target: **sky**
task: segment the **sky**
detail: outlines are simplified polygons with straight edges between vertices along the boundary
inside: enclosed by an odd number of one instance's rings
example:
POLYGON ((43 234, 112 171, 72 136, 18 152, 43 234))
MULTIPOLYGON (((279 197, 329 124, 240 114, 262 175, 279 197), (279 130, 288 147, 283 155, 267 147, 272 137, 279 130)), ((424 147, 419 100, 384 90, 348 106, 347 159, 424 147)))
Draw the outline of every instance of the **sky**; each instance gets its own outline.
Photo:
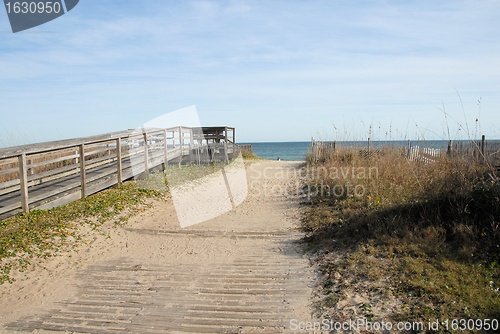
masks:
POLYGON ((0 147, 94 135, 135 128, 167 113, 194 106, 203 126, 235 126, 237 142, 290 141, 341 140, 464 139, 480 137, 500 138, 500 0, 353 1, 349 0, 267 1, 82 0, 73 10, 49 23, 13 34, 5 10, 0 8, 0 147))

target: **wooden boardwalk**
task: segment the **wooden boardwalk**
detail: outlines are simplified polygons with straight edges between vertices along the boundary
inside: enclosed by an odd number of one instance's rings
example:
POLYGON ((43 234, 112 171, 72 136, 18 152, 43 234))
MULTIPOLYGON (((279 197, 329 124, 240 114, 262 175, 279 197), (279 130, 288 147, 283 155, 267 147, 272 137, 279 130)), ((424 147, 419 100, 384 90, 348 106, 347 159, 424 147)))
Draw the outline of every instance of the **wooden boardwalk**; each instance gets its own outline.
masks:
POLYGON ((234 128, 224 127, 196 128, 177 127, 166 129, 146 129, 117 132, 99 136, 16 147, 0 149, 0 220, 20 212, 32 209, 46 209, 71 202, 121 183, 125 180, 135 177, 154 169, 164 169, 168 164, 201 163, 215 160, 228 161, 237 150, 234 137, 234 128), (233 132, 232 140, 227 134, 233 132))
MULTIPOLYGON (((61 301, 59 307, 37 317, 24 318, 7 326, 9 330, 33 332, 37 330, 99 334, 112 333, 275 333, 288 332, 290 321, 294 316, 294 300, 307 298, 310 294, 307 282, 310 278, 308 264, 301 256, 291 257, 267 247, 249 247, 247 242, 242 248, 246 251, 239 257, 227 262, 221 257, 218 263, 213 263, 209 266, 188 263, 182 264, 165 262, 160 264, 145 263, 129 258, 121 258, 91 266, 81 273, 77 296, 71 300, 61 301)), ((298 239, 301 235, 290 233, 232 233, 225 234, 225 238, 246 238, 267 242, 268 246, 277 245, 281 242, 288 242, 292 238, 298 239)), ((176 237, 213 239, 217 242, 225 242, 211 233, 185 234, 176 230, 176 237)))
MULTIPOLYGON (((9 321, 3 324, 7 333, 27 332, 60 333, 244 333, 291 333, 291 320, 311 321, 311 297, 315 273, 300 241, 304 234, 295 230, 300 221, 300 197, 282 193, 271 196, 259 190, 232 211, 203 223, 181 229, 169 214, 170 207, 157 204, 154 209, 129 222, 128 227, 111 237, 111 241, 120 238, 112 247, 106 248, 104 256, 96 258, 68 277, 53 277, 62 281, 62 290, 69 292, 43 303, 43 307, 23 308, 9 321)), ((299 168, 301 164, 269 161, 254 164, 250 175, 254 174, 251 183, 255 189, 263 189, 268 186, 283 187, 295 182, 295 174, 284 177, 283 171, 292 168, 299 168)), ((21 294, 27 290, 19 289, 21 294)))

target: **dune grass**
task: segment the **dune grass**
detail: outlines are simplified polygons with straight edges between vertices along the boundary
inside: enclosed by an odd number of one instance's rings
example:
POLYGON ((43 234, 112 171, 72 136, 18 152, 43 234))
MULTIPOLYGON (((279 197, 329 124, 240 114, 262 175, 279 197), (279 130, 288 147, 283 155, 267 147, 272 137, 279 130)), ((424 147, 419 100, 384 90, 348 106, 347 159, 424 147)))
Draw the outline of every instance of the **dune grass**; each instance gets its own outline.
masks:
POLYGON ((243 159, 244 159, 248 161, 252 161, 263 160, 263 159, 254 154, 252 151, 242 151, 242 155, 243 159))
MULTIPOLYGON (((495 169, 476 161, 442 156, 436 162, 427 164, 408 161, 401 150, 385 149, 368 159, 362 157, 357 150, 335 150, 321 163, 308 165, 311 170, 321 168, 322 172, 309 179, 309 186, 321 187, 325 190, 308 203, 302 227, 308 234, 307 243, 314 252, 323 274, 322 290, 324 294, 318 308, 324 317, 335 317, 334 306, 345 297, 346 288, 358 291, 377 290, 378 295, 398 299, 391 321, 427 321, 431 319, 484 319, 499 318, 500 311, 500 179, 495 169), (343 169, 356 172, 341 174, 323 172, 343 169), (358 190, 343 193, 332 190, 349 188, 358 190), (370 167, 377 173, 366 174, 370 167)), ((359 305, 359 312, 371 319, 376 316, 369 305, 359 305)))

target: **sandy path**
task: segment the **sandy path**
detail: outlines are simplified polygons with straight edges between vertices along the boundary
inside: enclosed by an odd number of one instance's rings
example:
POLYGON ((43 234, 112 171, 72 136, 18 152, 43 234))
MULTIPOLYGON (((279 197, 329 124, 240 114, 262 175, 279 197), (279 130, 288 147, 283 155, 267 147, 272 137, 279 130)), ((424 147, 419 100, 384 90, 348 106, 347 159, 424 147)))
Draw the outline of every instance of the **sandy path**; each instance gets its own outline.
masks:
POLYGON ((90 242, 77 253, 63 255, 37 268, 22 279, 10 285, 0 286, 0 327, 4 333, 30 332, 35 333, 67 332, 90 333, 173 333, 181 332, 212 333, 289 332, 290 319, 307 320, 311 318, 310 298, 312 293, 313 272, 297 241, 302 235, 295 231, 299 221, 299 199, 294 193, 296 182, 293 171, 300 167, 300 163, 292 162, 261 161, 247 167, 249 192, 245 201, 230 212, 200 224, 181 229, 172 201, 156 203, 154 209, 148 210, 133 218, 126 228, 109 230, 110 238, 100 235, 90 235, 90 242))

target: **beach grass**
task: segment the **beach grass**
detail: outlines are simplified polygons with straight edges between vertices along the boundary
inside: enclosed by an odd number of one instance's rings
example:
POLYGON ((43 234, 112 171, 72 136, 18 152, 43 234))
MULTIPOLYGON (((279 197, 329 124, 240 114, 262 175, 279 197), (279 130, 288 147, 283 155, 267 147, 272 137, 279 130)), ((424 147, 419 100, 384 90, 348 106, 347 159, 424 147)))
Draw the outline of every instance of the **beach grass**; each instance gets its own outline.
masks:
POLYGON ((321 296, 317 310, 322 316, 338 319, 344 315, 335 307, 350 295, 360 294, 373 301, 355 306, 357 314, 372 319, 388 317, 395 321, 427 321, 431 319, 498 319, 500 311, 500 179, 496 169, 478 160, 443 155, 430 163, 410 161, 402 149, 383 149, 368 158, 357 149, 337 149, 330 152, 322 162, 314 164, 314 159, 309 159, 309 169, 319 171, 307 180, 309 189, 316 190, 307 205, 302 227, 307 234, 306 242, 315 255, 322 273, 321 296), (393 300, 382 307, 376 307, 380 300, 393 300))
POLYGON ((249 150, 242 150, 242 152, 241 153, 244 160, 253 161, 260 160, 264 160, 253 153, 253 151, 249 150))

